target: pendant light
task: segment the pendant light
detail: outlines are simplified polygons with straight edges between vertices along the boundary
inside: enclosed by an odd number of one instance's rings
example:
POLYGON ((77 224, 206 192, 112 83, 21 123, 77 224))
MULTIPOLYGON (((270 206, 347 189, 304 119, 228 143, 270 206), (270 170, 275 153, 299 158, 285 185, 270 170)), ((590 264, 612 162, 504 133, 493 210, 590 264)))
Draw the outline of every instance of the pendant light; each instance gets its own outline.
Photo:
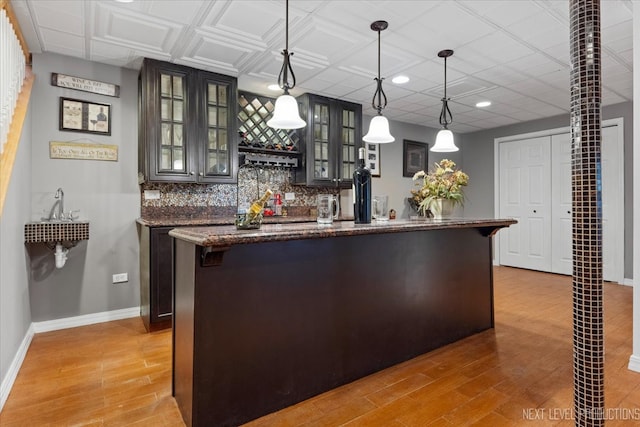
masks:
POLYGON ((378 77, 375 79, 377 83, 377 87, 372 100, 372 106, 379 114, 371 119, 368 133, 363 137, 363 141, 369 143, 390 143, 396 140, 390 133, 388 120, 382 114, 382 110, 387 106, 387 98, 382 88, 382 79, 380 73, 380 32, 384 30, 388 27, 388 22, 380 20, 372 23, 370 27, 373 31, 378 31, 378 77), (376 103, 377 96, 377 105, 376 103))
POLYGON ((283 63, 278 79, 278 84, 280 88, 284 90, 284 94, 276 99, 274 111, 271 119, 267 121, 267 125, 272 128, 279 129, 297 129, 306 126, 306 122, 300 118, 298 104, 295 98, 289 94, 289 89, 294 89, 296 82, 295 76, 290 63, 290 56, 294 55, 288 51, 288 20, 289 16, 288 9, 288 0, 286 0, 286 18, 285 49, 281 52, 284 58, 283 63), (291 82, 289 82, 289 73, 291 76, 291 82))
POLYGON ((452 114, 448 106, 449 99, 446 94, 447 85, 446 80, 446 62, 447 58, 453 55, 454 51, 449 49, 443 50, 438 53, 438 57, 444 58, 444 96, 442 99, 442 109, 439 120, 440 125, 444 128, 437 133, 435 144, 430 151, 435 152, 454 152, 459 150, 457 146, 455 145, 452 131, 448 129, 448 125, 453 122, 452 114))

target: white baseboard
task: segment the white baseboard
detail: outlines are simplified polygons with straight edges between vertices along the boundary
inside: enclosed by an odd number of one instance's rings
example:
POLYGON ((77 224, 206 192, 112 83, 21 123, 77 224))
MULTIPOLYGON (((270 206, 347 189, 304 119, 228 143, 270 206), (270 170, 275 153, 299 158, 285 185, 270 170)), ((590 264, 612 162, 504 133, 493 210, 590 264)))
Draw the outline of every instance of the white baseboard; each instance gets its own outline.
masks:
MULTIPOLYGON (((625 278, 618 284, 623 285, 633 287, 633 279, 629 278, 625 278)), ((500 266, 500 263, 496 260, 494 259, 492 262, 493 266, 500 266)))
POLYGON ((45 332, 76 327, 117 320, 139 316, 140 314, 140 307, 132 307, 129 308, 78 316, 67 318, 32 323, 35 333, 45 332))
POLYGON ((35 332, 34 332, 33 323, 28 329, 21 343, 15 356, 14 357, 0 386, 0 411, 1 411, 8 397, 25 357, 35 332))
POLYGON ((110 311, 54 320, 38 322, 32 322, 24 337, 12 362, 7 372, 0 385, 0 411, 1 411, 7 399, 26 355, 34 334, 38 333, 82 326, 122 319, 135 317, 140 315, 140 307, 132 307, 130 308, 110 311))
POLYGON ((629 360, 628 369, 636 372, 640 372, 640 356, 632 355, 631 355, 629 360))

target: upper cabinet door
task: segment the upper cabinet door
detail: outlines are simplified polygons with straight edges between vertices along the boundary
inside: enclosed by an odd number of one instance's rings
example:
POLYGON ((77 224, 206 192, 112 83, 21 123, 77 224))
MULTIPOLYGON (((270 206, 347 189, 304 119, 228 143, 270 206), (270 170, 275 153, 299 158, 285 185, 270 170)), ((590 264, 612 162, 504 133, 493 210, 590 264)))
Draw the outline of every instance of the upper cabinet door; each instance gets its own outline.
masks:
POLYGON ((340 179, 341 187, 351 187, 352 179, 356 166, 357 156, 357 151, 361 144, 362 137, 361 110, 361 106, 348 103, 341 103, 341 111, 340 132, 339 136, 340 144, 339 157, 340 179))
POLYGON ((195 182, 195 153, 192 152, 197 136, 195 132, 193 117, 195 112, 193 103, 194 93, 192 88, 194 76, 192 70, 186 67, 145 59, 140 77, 140 94, 139 153, 140 171, 148 179, 152 181, 195 182))
POLYGON ((158 173, 177 173, 184 174, 187 170, 186 135, 187 125, 186 121, 187 111, 186 75, 180 73, 160 72, 160 136, 157 140, 159 155, 158 173))
POLYGON ((329 186, 335 176, 333 157, 333 151, 334 147, 330 147, 330 128, 332 121, 330 115, 330 110, 329 103, 325 102, 316 102, 312 104, 313 116, 313 120, 308 123, 312 129, 312 133, 308 155, 308 161, 312 166, 313 180, 319 183, 325 182, 329 186))
POLYGON ((237 135, 235 118, 237 114, 237 87, 235 78, 145 58, 140 76, 139 164, 140 181, 230 183, 237 179, 237 135))
POLYGON ((203 123, 198 127, 202 130, 200 152, 200 170, 198 176, 198 182, 234 182, 237 178, 238 161, 237 148, 237 127, 236 123, 237 111, 237 91, 235 79, 224 76, 208 73, 201 75, 199 90, 201 97, 200 105, 203 111, 200 115, 203 123))
POLYGON ((357 150, 362 144, 361 118, 362 114, 361 105, 312 94, 305 94, 299 98, 302 109, 307 118, 307 127, 302 130, 302 142, 301 147, 306 156, 306 169, 300 169, 296 175, 296 183, 315 186, 351 188, 352 177, 356 162, 357 150))

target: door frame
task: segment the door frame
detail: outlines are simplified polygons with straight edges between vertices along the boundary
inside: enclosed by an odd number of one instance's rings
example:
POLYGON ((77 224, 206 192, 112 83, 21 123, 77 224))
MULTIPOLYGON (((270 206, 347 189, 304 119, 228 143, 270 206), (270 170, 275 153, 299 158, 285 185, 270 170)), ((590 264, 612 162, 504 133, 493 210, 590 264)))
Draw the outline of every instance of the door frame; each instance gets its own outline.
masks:
MULTIPOLYGON (((619 172, 617 176, 617 186, 621 191, 622 195, 619 199, 618 209, 614 209, 614 217, 610 219, 621 225, 615 229, 619 239, 615 239, 618 243, 617 252, 623 261, 617 266, 617 270, 614 275, 616 283, 624 283, 625 254, 624 239, 625 226, 624 219, 624 119, 621 117, 602 121, 602 127, 606 127, 617 126, 617 132, 618 136, 617 140, 619 157, 612 162, 616 167, 619 172)), ((500 143, 523 139, 541 137, 570 132, 570 126, 556 128, 504 137, 494 138, 494 216, 497 217, 500 210, 500 143)), ((500 255, 499 240, 494 237, 493 241, 494 247, 494 257, 493 261, 494 265, 500 265, 500 255)))

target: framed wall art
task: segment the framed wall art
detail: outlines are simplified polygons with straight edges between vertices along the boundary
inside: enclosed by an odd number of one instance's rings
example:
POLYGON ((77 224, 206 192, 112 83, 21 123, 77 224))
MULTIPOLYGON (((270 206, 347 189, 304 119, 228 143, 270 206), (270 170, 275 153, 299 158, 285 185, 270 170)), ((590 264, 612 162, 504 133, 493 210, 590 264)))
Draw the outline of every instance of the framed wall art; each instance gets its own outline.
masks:
POLYGON ((380 162, 380 148, 379 144, 365 143, 365 164, 370 170, 372 176, 377 177, 381 177, 380 162))
POLYGON ((404 139, 403 142, 403 177, 412 177, 417 172, 423 170, 427 173, 428 157, 428 144, 421 142, 408 140, 404 139))
POLYGON ((60 97, 60 105, 59 130, 64 131, 71 131, 107 135, 111 135, 111 108, 110 104, 105 104, 97 103, 75 99, 60 97))

